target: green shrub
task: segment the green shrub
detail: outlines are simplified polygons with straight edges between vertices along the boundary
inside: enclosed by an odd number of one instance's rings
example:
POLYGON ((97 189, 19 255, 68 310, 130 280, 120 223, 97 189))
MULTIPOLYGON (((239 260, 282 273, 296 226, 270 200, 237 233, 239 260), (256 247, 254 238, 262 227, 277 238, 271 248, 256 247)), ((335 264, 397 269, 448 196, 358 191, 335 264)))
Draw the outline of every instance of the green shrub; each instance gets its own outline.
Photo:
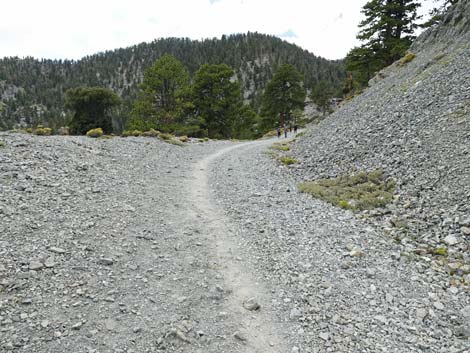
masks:
POLYGON ((97 138, 103 136, 103 132, 102 128, 93 128, 95 129, 91 129, 86 133, 86 137, 87 136, 91 138, 97 138))
POLYGON ((58 131, 59 135, 64 135, 62 136, 69 135, 70 135, 70 129, 67 127, 60 127, 58 131))
POLYGON ((408 53, 402 58, 401 58, 398 65, 401 66, 403 66, 412 61, 413 61, 416 56, 414 53, 408 53))
POLYGON ((165 140, 164 141, 164 142, 175 145, 180 146, 184 146, 184 143, 179 140, 175 139, 167 139, 165 140))
POLYGON ((279 143, 277 142, 270 146, 271 149, 281 151, 289 151, 290 149, 290 148, 287 144, 283 143, 279 143))
POLYGON ((122 132, 121 136, 124 137, 128 137, 132 136, 137 137, 142 136, 142 131, 138 130, 126 130, 122 132))
POLYGON ((278 159, 285 165, 290 165, 298 163, 298 162, 295 158, 291 157, 287 157, 289 156, 286 157, 282 157, 278 159))
POLYGON ((0 141, 0 148, 7 146, 6 145, 4 141, 0 141))
POLYGON ((185 136, 180 136, 179 139, 179 141, 184 142, 188 142, 189 140, 188 136, 184 135, 185 136))
POLYGON ((113 138, 115 136, 113 135, 103 135, 99 137, 98 138, 98 139, 103 140, 108 140, 113 138))
POLYGON ((266 138, 267 137, 272 137, 277 136, 277 130, 271 130, 267 132, 262 136, 266 138))
POLYGON ((162 133, 158 136, 163 140, 170 140, 174 139, 174 135, 173 135, 169 133, 162 133))
POLYGON ((299 184, 299 190, 306 193, 340 207, 353 210, 360 210, 371 209, 384 206, 393 200, 393 194, 395 190, 395 182, 391 179, 386 178, 382 170, 376 170, 369 173, 362 172, 351 176, 344 176, 333 179, 323 179, 312 182, 308 182, 299 184))
POLYGON ((33 128, 29 127, 30 128, 26 128, 25 131, 26 132, 31 134, 32 132, 33 134, 33 128))
POLYGON ((40 125, 34 129, 33 130, 33 134, 40 136, 50 136, 52 133, 52 129, 50 128, 43 127, 40 125))
POLYGON ((446 257, 448 256, 448 252, 446 247, 439 247, 437 248, 431 250, 431 251, 433 255, 436 255, 446 257))
POLYGON ((160 132, 152 128, 150 129, 149 130, 142 133, 142 136, 149 137, 158 137, 160 133, 160 132))

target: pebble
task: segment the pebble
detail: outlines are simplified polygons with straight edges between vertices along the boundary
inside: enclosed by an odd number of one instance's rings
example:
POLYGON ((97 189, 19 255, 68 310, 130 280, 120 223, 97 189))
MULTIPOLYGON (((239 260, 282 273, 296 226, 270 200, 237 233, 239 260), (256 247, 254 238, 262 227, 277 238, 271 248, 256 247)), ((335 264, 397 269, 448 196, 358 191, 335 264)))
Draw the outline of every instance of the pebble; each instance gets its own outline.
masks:
POLYGON ((255 311, 260 309, 260 305, 254 297, 251 297, 243 302, 243 307, 247 310, 251 311, 255 311))

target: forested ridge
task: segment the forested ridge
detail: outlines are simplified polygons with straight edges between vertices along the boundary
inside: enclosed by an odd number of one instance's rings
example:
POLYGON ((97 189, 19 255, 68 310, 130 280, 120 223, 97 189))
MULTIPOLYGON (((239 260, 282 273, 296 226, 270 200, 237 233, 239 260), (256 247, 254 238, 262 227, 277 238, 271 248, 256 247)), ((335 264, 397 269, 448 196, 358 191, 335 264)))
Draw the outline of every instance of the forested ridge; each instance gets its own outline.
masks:
POLYGON ((264 89, 278 67, 286 62, 292 65, 304 76, 304 88, 309 89, 320 81, 328 81, 338 88, 346 77, 342 61, 330 61, 319 57, 299 47, 272 36, 256 33, 226 35, 219 39, 208 39, 197 41, 184 38, 172 38, 158 39, 150 43, 143 43, 130 47, 113 50, 85 57, 78 61, 68 60, 54 60, 12 57, 0 59, 0 128, 6 129, 18 124, 25 126, 45 124, 55 128, 67 124, 70 116, 64 109, 64 94, 67 89, 82 86, 99 86, 109 88, 116 92, 124 101, 118 118, 124 123, 136 96, 145 71, 160 57, 165 54, 171 54, 184 64, 192 77, 203 63, 214 64, 225 63, 234 69, 240 83, 244 98, 255 110, 259 109, 264 89))

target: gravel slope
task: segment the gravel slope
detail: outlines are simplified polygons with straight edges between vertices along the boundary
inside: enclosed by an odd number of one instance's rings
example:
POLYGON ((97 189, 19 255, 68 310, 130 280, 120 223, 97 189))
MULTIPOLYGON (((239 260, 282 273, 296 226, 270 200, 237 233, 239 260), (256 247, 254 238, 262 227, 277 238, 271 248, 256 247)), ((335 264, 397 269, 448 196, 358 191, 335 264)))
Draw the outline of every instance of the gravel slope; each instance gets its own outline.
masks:
POLYGON ((435 352, 445 353, 460 352, 470 348, 470 299, 468 287, 451 284, 446 273, 417 256, 401 254, 402 246, 354 217, 352 213, 336 208, 296 191, 296 181, 286 167, 277 164, 266 152, 266 146, 247 145, 226 155, 213 167, 211 182, 214 198, 238 224, 237 237, 250 254, 252 264, 272 289, 274 305, 278 308, 278 320, 295 324, 289 335, 293 352, 435 352))
POLYGON ((337 209, 296 192, 296 182, 287 170, 264 152, 272 141, 246 143, 216 142, 193 144, 183 148, 144 138, 94 140, 83 137, 41 137, 0 134, 0 167, 0 351, 31 352, 152 352, 245 353, 346 352, 460 352, 470 344, 470 298, 468 288, 451 284, 447 276, 420 259, 400 255, 401 247, 356 219, 351 213, 337 209))

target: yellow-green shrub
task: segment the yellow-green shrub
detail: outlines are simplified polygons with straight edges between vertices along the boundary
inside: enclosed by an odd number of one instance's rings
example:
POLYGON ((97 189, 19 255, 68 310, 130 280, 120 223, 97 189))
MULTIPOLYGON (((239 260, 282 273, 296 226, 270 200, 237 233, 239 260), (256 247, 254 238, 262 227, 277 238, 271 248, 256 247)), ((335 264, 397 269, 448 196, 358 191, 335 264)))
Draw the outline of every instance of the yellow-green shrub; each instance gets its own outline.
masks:
POLYGON ((163 140, 171 140, 175 137, 172 134, 168 133, 160 133, 159 137, 163 140))
POLYGON ((38 127, 33 130, 33 134, 41 136, 50 136, 52 133, 52 129, 50 128, 46 128, 39 125, 38 127))
POLYGON ((410 52, 411 53, 407 53, 404 57, 400 59, 399 66, 403 66, 412 61, 413 61, 416 56, 415 54, 410 52))
POLYGON ((183 135, 185 136, 180 136, 179 139, 181 142, 188 142, 189 140, 188 136, 187 136, 183 135))
POLYGON ((160 133, 160 132, 152 128, 150 129, 149 130, 142 133, 142 136, 149 137, 158 137, 160 133))
POLYGON ((361 210, 382 207, 393 200, 393 194, 395 190, 395 182, 391 179, 387 179, 384 175, 383 171, 379 169, 368 173, 363 172, 349 176, 344 176, 333 179, 322 179, 312 182, 301 183, 298 187, 300 191, 311 194, 315 197, 323 200, 343 208, 355 210, 361 210))
POLYGON ((102 128, 94 128, 96 129, 92 129, 87 132, 86 135, 87 136, 91 138, 97 138, 103 136, 103 132, 102 128))

